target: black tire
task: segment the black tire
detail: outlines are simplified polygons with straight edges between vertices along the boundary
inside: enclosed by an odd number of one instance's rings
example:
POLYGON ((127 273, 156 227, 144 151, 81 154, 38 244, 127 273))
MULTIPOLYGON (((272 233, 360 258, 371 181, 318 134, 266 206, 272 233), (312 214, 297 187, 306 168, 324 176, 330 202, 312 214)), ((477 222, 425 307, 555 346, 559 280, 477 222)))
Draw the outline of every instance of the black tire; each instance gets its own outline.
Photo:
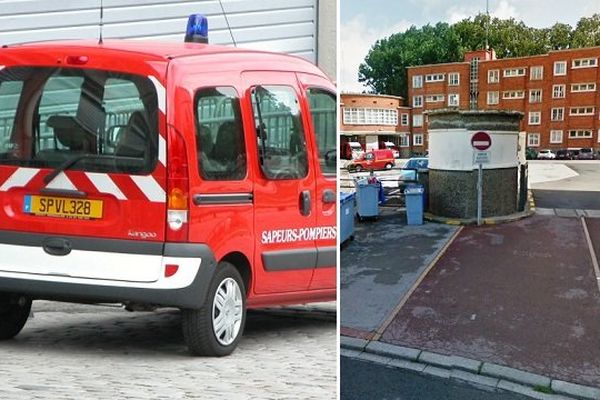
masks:
POLYGON ((356 165, 354 169, 356 173, 357 172, 361 172, 363 169, 361 165, 356 165))
POLYGON ((387 163, 385 166, 385 169, 389 170, 392 169, 393 165, 391 163, 387 163))
POLYGON ((231 354, 237 346, 243 334, 246 318, 246 291, 244 283, 238 270, 231 264, 227 262, 222 262, 218 264, 216 272, 211 281, 208 294, 204 306, 200 309, 186 309, 182 310, 182 324, 184 340, 189 350, 193 355, 200 356, 221 357, 231 354), (219 288, 227 279, 233 279, 237 284, 241 292, 242 308, 241 324, 238 332, 233 341, 227 345, 221 344, 214 331, 213 324, 213 304, 219 288))
POLYGON ((21 331, 25 324, 30 314, 32 302, 30 299, 18 296, 10 295, 0 295, 0 340, 6 340, 11 339, 21 331))

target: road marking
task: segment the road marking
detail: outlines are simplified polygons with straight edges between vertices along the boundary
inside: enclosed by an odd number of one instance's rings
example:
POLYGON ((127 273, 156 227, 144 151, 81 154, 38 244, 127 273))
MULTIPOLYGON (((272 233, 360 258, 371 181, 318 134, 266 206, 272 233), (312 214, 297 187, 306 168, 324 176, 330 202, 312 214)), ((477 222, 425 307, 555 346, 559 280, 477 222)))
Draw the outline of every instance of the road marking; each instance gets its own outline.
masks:
POLYGON ((600 268, 593 246, 586 222, 584 217, 582 215, 581 220, 583 227, 590 254, 596 278, 599 291, 600 291, 600 268))
POLYGON ((428 274, 430 271, 437 263, 457 237, 464 227, 460 226, 438 253, 429 265, 423 272, 408 291, 381 326, 379 327, 371 340, 378 341, 385 331, 395 318, 412 294, 428 274))

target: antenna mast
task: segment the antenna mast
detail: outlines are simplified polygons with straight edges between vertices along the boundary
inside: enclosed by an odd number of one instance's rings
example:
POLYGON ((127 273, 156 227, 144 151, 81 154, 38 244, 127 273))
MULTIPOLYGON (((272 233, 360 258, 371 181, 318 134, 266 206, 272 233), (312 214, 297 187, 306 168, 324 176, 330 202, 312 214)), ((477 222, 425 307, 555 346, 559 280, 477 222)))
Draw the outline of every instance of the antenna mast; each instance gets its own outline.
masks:
POLYGON ((219 0, 219 3, 222 10, 223 15, 229 31, 234 47, 237 47, 237 44, 233 35, 232 31, 227 15, 225 11, 221 0, 219 0))
POLYGON ((103 0, 100 0, 100 15, 99 34, 99 42, 97 43, 102 44, 103 42, 103 0))
POLYGON ((489 35, 489 18, 490 20, 489 11, 489 0, 486 0, 486 17, 485 36, 485 50, 488 51, 489 49, 488 39, 489 35))

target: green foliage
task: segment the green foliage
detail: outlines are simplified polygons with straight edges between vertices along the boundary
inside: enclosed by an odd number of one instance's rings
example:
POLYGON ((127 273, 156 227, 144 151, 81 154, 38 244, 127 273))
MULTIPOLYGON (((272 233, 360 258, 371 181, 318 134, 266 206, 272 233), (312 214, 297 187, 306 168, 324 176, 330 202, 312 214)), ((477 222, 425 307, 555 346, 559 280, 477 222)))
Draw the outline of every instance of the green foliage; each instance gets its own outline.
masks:
MULTIPOLYGON (((403 96, 406 97, 408 84, 406 67, 420 65, 463 61, 464 52, 485 49, 486 23, 488 17, 484 14, 479 14, 472 19, 468 18, 451 25, 441 22, 434 25, 426 25, 420 28, 413 26, 406 31, 378 40, 371 48, 363 63, 359 67, 359 81, 365 83, 373 92, 403 96)), ((489 22, 488 46, 495 50, 498 58, 519 57, 546 53, 553 50, 594 46, 600 46, 600 13, 587 18, 581 18, 574 30, 569 24, 557 23, 550 28, 540 29, 528 27, 522 22, 512 18, 506 19, 491 18, 489 22)))

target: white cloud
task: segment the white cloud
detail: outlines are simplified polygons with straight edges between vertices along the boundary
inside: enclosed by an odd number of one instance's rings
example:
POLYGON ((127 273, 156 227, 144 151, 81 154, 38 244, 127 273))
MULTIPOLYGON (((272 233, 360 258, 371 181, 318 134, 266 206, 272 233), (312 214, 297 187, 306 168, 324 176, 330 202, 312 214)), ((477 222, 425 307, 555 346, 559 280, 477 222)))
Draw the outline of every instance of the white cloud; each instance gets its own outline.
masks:
POLYGON ((402 32, 409 28, 411 24, 403 20, 392 26, 378 26, 373 23, 373 19, 360 14, 346 22, 340 24, 340 70, 339 87, 344 91, 361 92, 367 88, 358 81, 358 67, 363 61, 371 47, 377 40, 398 32, 402 32))
MULTIPOLYGON (((480 4, 474 4, 469 6, 470 5, 453 6, 449 8, 446 13, 446 19, 451 25, 464 19, 471 18, 480 13, 485 13, 485 3, 482 9, 480 4)), ((490 4, 489 12, 491 17, 496 17, 500 19, 506 19, 513 18, 517 20, 523 19, 520 14, 510 0, 499 0, 501 1, 490 4)))
POLYGON ((501 0, 497 6, 494 10, 490 10, 491 17, 496 17, 500 19, 508 19, 513 18, 516 20, 521 20, 522 18, 515 6, 506 0, 501 0))

